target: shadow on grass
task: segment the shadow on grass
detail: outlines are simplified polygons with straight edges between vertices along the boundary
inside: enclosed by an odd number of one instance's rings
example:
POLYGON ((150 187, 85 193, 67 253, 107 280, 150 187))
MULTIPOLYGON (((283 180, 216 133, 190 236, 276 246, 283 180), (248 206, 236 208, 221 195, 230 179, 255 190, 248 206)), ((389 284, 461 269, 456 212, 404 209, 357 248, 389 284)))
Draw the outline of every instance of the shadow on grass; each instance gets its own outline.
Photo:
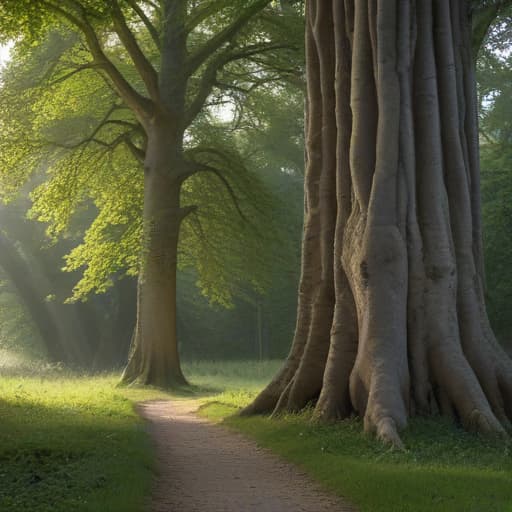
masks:
POLYGON ((161 393, 167 395, 167 398, 181 398, 185 399, 202 398, 206 398, 217 395, 225 390, 222 386, 215 386, 190 384, 185 386, 178 386, 170 388, 163 388, 135 383, 127 384, 120 382, 115 387, 122 390, 148 392, 153 391, 157 393, 161 393))
POLYGON ((66 512, 70 511, 89 512, 103 512, 114 511, 133 512, 142 510, 143 501, 148 492, 152 473, 151 448, 139 421, 133 414, 129 405, 95 408, 87 404, 74 404, 53 406, 30 401, 20 389, 20 395, 13 399, 0 401, 0 510, 12 512, 66 512))

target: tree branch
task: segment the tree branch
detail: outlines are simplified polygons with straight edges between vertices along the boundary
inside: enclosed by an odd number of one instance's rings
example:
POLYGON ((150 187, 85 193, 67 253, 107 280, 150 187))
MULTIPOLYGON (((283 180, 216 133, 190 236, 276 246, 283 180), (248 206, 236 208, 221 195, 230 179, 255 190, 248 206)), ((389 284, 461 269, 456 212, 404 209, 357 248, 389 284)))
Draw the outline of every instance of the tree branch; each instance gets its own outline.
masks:
POLYGON ((208 97, 217 83, 217 73, 225 66, 229 63, 249 57, 258 54, 278 49, 289 48, 285 45, 281 45, 264 43, 262 44, 249 45, 234 52, 229 48, 212 58, 201 75, 197 93, 189 106, 185 114, 185 126, 189 126, 201 111, 205 104, 208 97))
POLYGON ((112 0, 112 16, 114 28, 135 66, 135 67, 142 79, 150 96, 153 100, 158 101, 159 97, 158 78, 157 72, 142 51, 134 35, 128 26, 126 20, 118 3, 117 0, 112 0))
POLYGON ((125 134, 127 135, 125 139, 124 140, 125 144, 128 148, 134 157, 139 163, 143 164, 145 160, 146 154, 146 152, 135 144, 134 144, 132 140, 130 139, 129 134, 125 134))
POLYGON ((198 50, 188 58, 185 75, 191 76, 203 63, 221 47, 225 44, 230 42, 250 21, 255 15, 269 4, 271 0, 256 0, 252 5, 247 8, 230 24, 214 36, 198 50))
POLYGON ((99 67, 97 63, 93 62, 89 62, 91 63, 84 64, 79 66, 73 70, 58 78, 48 83, 49 86, 55 85, 61 83, 84 70, 94 69, 98 67, 99 67))
POLYGON ((194 161, 189 161, 188 163, 190 168, 189 172, 183 175, 182 180, 183 181, 192 176, 200 172, 206 172, 214 174, 224 185, 226 188, 240 217, 245 221, 248 222, 248 220, 242 210, 241 210, 239 201, 233 188, 229 182, 222 174, 219 170, 214 167, 210 165, 194 161))
POLYGON ((65 144, 54 141, 47 141, 47 144, 69 150, 74 150, 83 147, 83 151, 90 143, 94 143, 109 149, 113 149, 124 142, 135 158, 139 161, 143 162, 145 157, 145 151, 134 144, 130 137, 134 134, 139 133, 145 133, 139 124, 123 120, 109 119, 113 112, 119 109, 120 105, 113 104, 102 119, 89 136, 73 144, 65 144), (128 127, 130 131, 126 131, 120 134, 112 141, 108 142, 97 137, 102 128, 109 124, 113 124, 121 126, 128 127))
POLYGON ((473 60, 476 61, 480 49, 486 37, 490 27, 496 18, 506 9, 512 5, 512 0, 498 0, 494 2, 475 7, 472 12, 472 32, 471 43, 473 56, 473 60))
MULTIPOLYGON (((139 17, 146 27, 155 45, 159 49, 161 49, 161 45, 160 36, 157 30, 149 18, 145 13, 143 9, 141 9, 136 0, 125 0, 126 2, 139 17)), ((152 7, 156 9, 156 5, 152 7)))
MULTIPOLYGON (((80 18, 69 12, 65 9, 49 0, 43 0, 42 4, 52 11, 61 16, 76 27, 83 33, 90 51, 97 66, 103 69, 112 82, 118 94, 135 113, 139 119, 145 123, 151 112, 153 104, 150 100, 138 93, 124 77, 114 64, 109 59, 104 52, 102 46, 94 29, 85 16, 85 11, 82 12, 82 17, 80 18)), ((75 7, 77 2, 72 2, 75 7)))
POLYGON ((201 111, 216 82, 217 73, 221 68, 228 63, 231 57, 227 54, 220 54, 209 62, 200 79, 197 93, 187 109, 185 115, 185 126, 190 126, 190 125, 201 111))
POLYGON ((186 24, 186 29, 187 33, 189 33, 207 18, 215 14, 224 8, 227 2, 224 0, 213 0, 204 7, 198 8, 192 12, 188 18, 186 24))

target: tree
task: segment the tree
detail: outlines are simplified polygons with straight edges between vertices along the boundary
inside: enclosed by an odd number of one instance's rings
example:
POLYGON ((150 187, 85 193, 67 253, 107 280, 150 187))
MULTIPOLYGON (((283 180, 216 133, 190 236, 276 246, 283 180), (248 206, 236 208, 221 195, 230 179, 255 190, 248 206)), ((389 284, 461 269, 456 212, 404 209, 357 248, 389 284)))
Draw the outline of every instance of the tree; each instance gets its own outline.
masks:
POLYGON ((69 72, 53 77, 61 81, 92 70, 99 73, 112 88, 118 101, 88 138, 74 144, 87 148, 98 141, 97 133, 106 125, 117 124, 126 128, 105 144, 110 150, 123 145, 144 165, 144 195, 142 215, 142 255, 139 275, 137 321, 130 358, 123 377, 124 382, 136 381, 162 386, 180 385, 186 382, 180 367, 176 335, 176 273, 179 233, 184 220, 197 210, 197 205, 184 203, 185 183, 197 174, 208 174, 225 186, 232 198, 237 199, 232 186, 219 169, 222 164, 237 165, 236 159, 217 150, 185 147, 190 131, 205 107, 213 90, 222 84, 219 74, 242 59, 261 57, 252 63, 252 82, 262 82, 260 71, 265 55, 273 55, 283 47, 268 38, 259 18, 256 31, 250 24, 269 5, 269 0, 229 2, 220 1, 163 0, 159 2, 122 0, 105 3, 92 0, 68 0, 61 2, 39 0, 18 2, 8 1, 1 17, 5 34, 18 37, 22 29, 27 42, 52 27, 63 23, 80 34, 80 55, 88 58, 69 72), (129 110, 129 119, 111 116, 119 109, 129 110))
MULTIPOLYGON (((69 239, 51 241, 45 236, 44 224, 25 218, 30 203, 24 186, 15 200, 0 206, 0 215, 2 222, 0 236, 0 267, 9 286, 5 286, 5 304, 21 302, 25 307, 18 307, 17 321, 18 328, 12 325, 10 345, 22 351, 30 340, 38 341, 43 355, 47 360, 83 368, 108 368, 119 367, 126 355, 131 323, 134 317, 131 305, 135 305, 135 288, 129 279, 116 280, 104 296, 95 295, 86 301, 69 303, 68 298, 76 275, 62 272, 63 257, 77 241, 69 239), (20 330, 19 325, 24 321, 34 331, 31 336, 26 336, 26 329, 20 330)), ((9 323, 11 311, 7 307, 2 310, 1 322, 9 323)))
POLYGON ((481 160, 482 174, 482 206, 484 233, 484 245, 487 285, 486 295, 489 314, 494 331, 501 342, 510 349, 512 321, 508 312, 508 306, 512 297, 512 275, 508 258, 512 248, 512 242, 509 235, 512 228, 512 213, 509 199, 512 194, 512 175, 511 171, 512 153, 512 127, 511 122, 512 104, 511 97, 512 59, 509 54, 512 34, 512 13, 510 7, 498 18, 484 41, 477 64, 478 93, 480 105, 481 160))
POLYGON ((344 418, 355 412, 364 418, 365 428, 384 441, 400 446, 399 430, 405 427, 409 415, 442 414, 458 418, 467 429, 501 434, 512 419, 512 364, 495 339, 486 316, 480 218, 478 138, 474 72, 471 51, 471 27, 466 0, 420 0, 414 4, 408 1, 352 2, 309 0, 306 13, 307 119, 306 135, 305 218, 296 331, 292 347, 282 370, 243 413, 298 411, 315 400, 315 417, 325 420, 344 418))

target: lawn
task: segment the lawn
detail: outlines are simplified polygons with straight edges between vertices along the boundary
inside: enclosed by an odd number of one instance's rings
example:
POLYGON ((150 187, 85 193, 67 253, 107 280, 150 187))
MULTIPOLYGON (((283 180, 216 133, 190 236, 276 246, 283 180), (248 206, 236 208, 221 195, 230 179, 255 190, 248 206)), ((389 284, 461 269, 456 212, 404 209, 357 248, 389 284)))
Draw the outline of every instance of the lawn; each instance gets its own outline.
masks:
MULTIPOLYGON (((390 451, 361 432, 361 422, 352 420, 328 426, 311 423, 309 413, 283 416, 276 420, 265 418, 240 418, 232 415, 252 398, 277 369, 279 362, 272 361, 260 364, 252 362, 206 363, 185 363, 185 372, 194 386, 173 396, 197 397, 202 403, 201 414, 242 432, 289 460, 295 462, 333 491, 347 497, 363 512, 449 511, 454 512, 512 512, 512 443, 479 438, 463 432, 443 421, 413 421, 403 437, 409 450, 403 453, 390 451)), ((30 367, 4 369, 0 384, 0 511, 13 512, 142 512, 154 469, 154 454, 141 421, 134 412, 133 404, 139 401, 171 396, 160 391, 116 387, 118 375, 78 376, 59 369, 30 367)))
MULTIPOLYGON (((154 454, 143 424, 134 411, 134 403, 145 400, 170 397, 165 393, 155 389, 118 388, 119 375, 78 376, 61 369, 27 363, 21 358, 0 353, 0 512, 140 512, 149 493, 154 467, 154 454)), ((245 384, 245 390, 239 397, 259 389, 276 369, 278 363, 270 362, 259 364, 243 362, 220 365, 212 363, 191 363, 185 366, 185 371, 195 386, 173 396, 208 396, 228 388, 234 389, 245 384)))
MULTIPOLYGON (((114 387, 116 379, 112 377, 78 377, 54 375, 43 377, 4 377, 0 379, 0 510, 8 512, 66 512, 70 511, 113 512, 137 512, 141 510, 144 497, 148 492, 153 462, 153 454, 142 424, 133 411, 132 402, 114 387)), ((139 393, 141 398, 154 397, 154 392, 139 393)))

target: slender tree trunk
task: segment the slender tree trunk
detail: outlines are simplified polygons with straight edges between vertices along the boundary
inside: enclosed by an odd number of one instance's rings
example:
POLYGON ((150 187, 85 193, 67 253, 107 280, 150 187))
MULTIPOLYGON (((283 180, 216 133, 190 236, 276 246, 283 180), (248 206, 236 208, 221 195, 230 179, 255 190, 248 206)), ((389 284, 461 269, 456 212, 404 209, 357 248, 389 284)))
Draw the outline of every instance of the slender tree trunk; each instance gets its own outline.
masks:
POLYGON ((177 253, 180 225, 188 211, 180 206, 180 195, 181 181, 185 171, 185 166, 181 157, 181 144, 176 138, 174 128, 166 121, 156 120, 148 137, 148 145, 145 167, 145 184, 143 222, 143 250, 137 297, 137 320, 132 342, 130 359, 123 375, 123 381, 166 387, 186 385, 187 381, 181 371, 176 330, 176 287, 177 253))
POLYGON ((399 432, 412 414, 446 414, 459 420, 466 428, 483 432, 502 432, 512 419, 512 364, 494 338, 485 311, 479 196, 478 137, 468 2, 464 0, 417 0, 337 1, 309 0, 307 4, 307 164, 305 186, 306 200, 301 279, 296 332, 290 355, 279 374, 243 413, 247 414, 301 409, 313 400, 317 417, 329 421, 356 413, 364 418, 365 428, 384 440, 400 447, 399 432))
POLYGON ((264 344, 263 321, 263 313, 262 309, 263 309, 262 303, 260 299, 256 299, 256 312, 257 320, 256 324, 257 330, 257 350, 259 362, 263 360, 264 353, 264 349, 263 344, 264 344))

